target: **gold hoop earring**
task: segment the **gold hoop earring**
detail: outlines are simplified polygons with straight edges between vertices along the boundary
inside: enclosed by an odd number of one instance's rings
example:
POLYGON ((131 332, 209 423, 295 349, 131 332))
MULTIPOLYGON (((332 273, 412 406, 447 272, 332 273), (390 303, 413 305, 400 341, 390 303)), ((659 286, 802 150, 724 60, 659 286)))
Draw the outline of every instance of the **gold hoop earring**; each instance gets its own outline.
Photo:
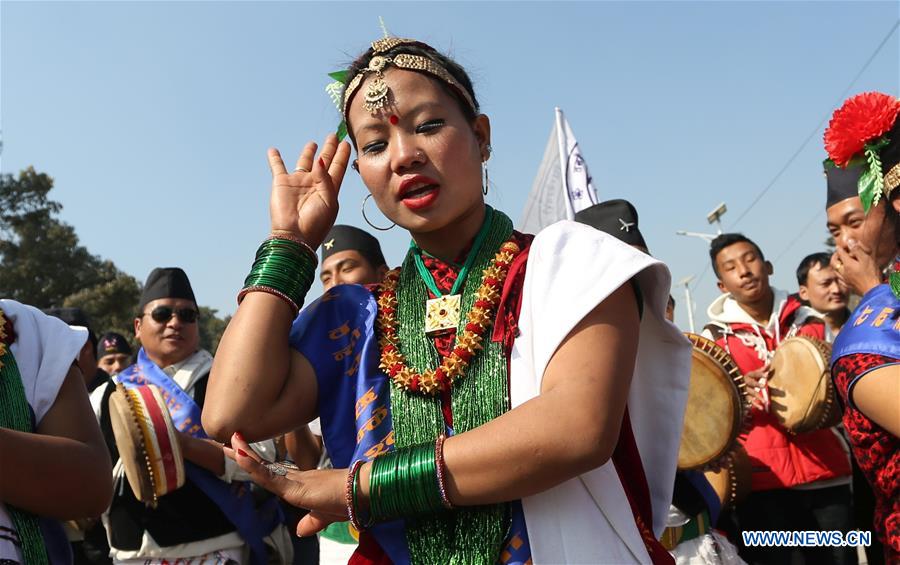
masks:
POLYGON ((388 227, 380 227, 373 224, 368 218, 366 214, 365 207, 368 200, 371 196, 371 193, 366 195, 362 203, 361 210, 364 221, 371 227, 376 230, 381 231, 387 231, 391 229, 396 226, 396 223, 392 223, 392 225, 388 227))

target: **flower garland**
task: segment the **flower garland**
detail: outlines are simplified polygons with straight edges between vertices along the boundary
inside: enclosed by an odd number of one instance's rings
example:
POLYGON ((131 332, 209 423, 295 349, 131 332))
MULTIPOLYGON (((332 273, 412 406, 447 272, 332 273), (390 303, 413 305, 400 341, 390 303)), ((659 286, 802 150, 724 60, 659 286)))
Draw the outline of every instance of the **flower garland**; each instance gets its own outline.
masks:
POLYGON ((457 337, 455 345, 450 355, 443 357, 438 368, 417 373, 406 365, 405 357, 399 349, 397 310, 397 286, 400 276, 400 268, 388 272, 380 288, 376 323, 379 334, 379 344, 381 351, 380 369, 386 372, 395 384, 401 389, 433 396, 451 389, 455 382, 464 376, 468 365, 478 350, 482 349, 483 336, 492 323, 510 265, 521 249, 513 239, 508 239, 500 248, 493 261, 493 265, 484 270, 482 284, 476 292, 476 300, 467 316, 464 331, 457 337))

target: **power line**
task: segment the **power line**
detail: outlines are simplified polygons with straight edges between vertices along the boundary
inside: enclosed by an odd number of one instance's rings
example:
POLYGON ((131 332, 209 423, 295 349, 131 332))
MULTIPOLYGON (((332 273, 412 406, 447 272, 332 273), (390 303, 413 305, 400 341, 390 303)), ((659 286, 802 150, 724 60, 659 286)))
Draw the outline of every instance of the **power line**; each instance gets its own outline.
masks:
POLYGON ((804 226, 801 230, 788 244, 774 260, 773 263, 778 263, 779 261, 793 246, 808 230, 813 224, 824 212, 824 208, 816 211, 816 212, 804 226))
MULTIPOLYGON (((774 177, 754 199, 735 221, 730 224, 732 228, 738 224, 755 206, 762 198, 775 184, 806 147, 810 141, 819 131, 832 115, 830 110, 816 126, 814 130, 806 137, 800 146, 792 155, 785 164, 774 177)), ((840 105, 859 79, 871 64, 892 35, 900 25, 900 19, 898 19, 891 28, 859 71, 838 98, 837 103, 832 106, 836 107, 840 105)))
MULTIPOLYGON (((821 121, 817 124, 815 129, 804 139, 800 146, 791 156, 785 164, 776 174, 773 178, 729 227, 731 229, 735 227, 755 206, 775 184, 807 146, 810 141, 819 131, 832 115, 829 111, 821 121)), ((852 89, 877 56, 900 25, 900 19, 897 19, 884 37, 838 98, 837 102, 834 107, 838 106, 852 89)), ((822 211, 820 209, 800 232, 779 255, 779 260, 805 232, 822 211)), ((700 276, 695 279, 691 285, 695 290, 703 280, 709 269, 708 261, 700 276)))

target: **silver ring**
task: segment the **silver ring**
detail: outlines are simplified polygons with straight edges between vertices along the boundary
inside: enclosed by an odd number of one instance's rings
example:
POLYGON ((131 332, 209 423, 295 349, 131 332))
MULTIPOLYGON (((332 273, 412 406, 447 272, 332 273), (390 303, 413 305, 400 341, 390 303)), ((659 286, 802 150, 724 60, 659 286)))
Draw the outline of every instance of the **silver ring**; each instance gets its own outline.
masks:
POLYGON ((299 172, 297 171, 309 173, 311 171, 302 167, 296 167, 294 170, 294 172, 299 172))
POLYGON ((275 475, 280 476, 286 476, 289 470, 299 470, 299 468, 295 465, 286 461, 282 462, 266 463, 264 465, 269 471, 275 475))

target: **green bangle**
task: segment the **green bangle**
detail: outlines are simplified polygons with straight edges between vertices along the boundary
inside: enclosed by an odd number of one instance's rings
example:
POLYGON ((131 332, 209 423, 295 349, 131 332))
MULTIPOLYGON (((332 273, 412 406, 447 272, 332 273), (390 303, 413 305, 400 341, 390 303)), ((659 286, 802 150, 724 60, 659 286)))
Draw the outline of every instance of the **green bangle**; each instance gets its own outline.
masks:
POLYGON ((262 291, 279 297, 292 306, 296 316, 314 279, 317 265, 317 258, 310 248, 294 240, 271 237, 260 245, 250 272, 244 282, 244 286, 238 297, 239 304, 248 292, 262 291))
POLYGON ((394 450, 373 460, 370 478, 370 521, 375 522, 383 522, 402 517, 408 517, 434 513, 444 509, 439 489, 433 442, 394 450))

